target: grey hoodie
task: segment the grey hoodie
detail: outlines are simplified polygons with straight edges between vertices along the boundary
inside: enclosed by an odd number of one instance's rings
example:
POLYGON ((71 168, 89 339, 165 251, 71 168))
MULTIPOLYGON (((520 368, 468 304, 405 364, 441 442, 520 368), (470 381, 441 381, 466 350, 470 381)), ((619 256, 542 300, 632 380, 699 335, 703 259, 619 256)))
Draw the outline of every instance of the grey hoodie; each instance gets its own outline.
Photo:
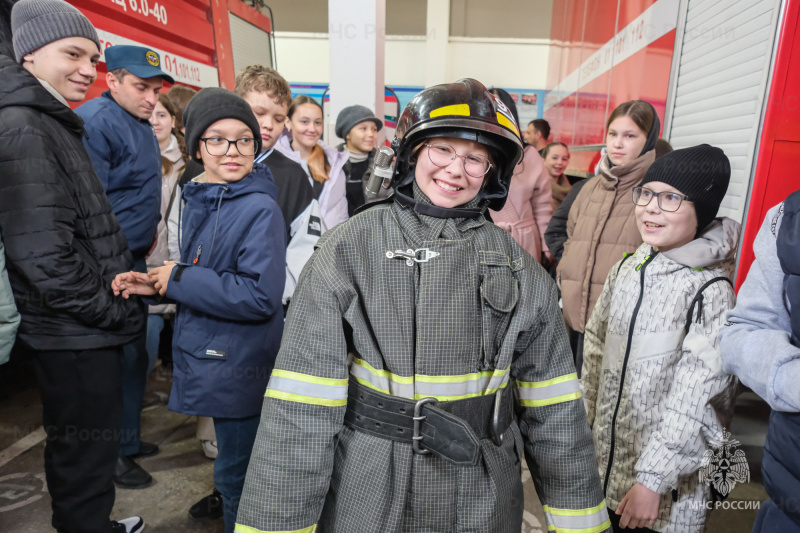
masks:
POLYGON ((612 267, 599 300, 587 324, 585 334, 583 374, 581 384, 595 443, 597 461, 609 509, 616 510, 624 496, 637 482, 662 495, 654 530, 664 532, 698 532, 703 530, 707 511, 701 503, 709 499, 709 486, 700 483, 697 473, 710 444, 722 439, 723 427, 709 400, 732 385, 723 368, 718 349, 718 332, 735 298, 731 285, 722 281, 711 284, 703 292, 704 300, 700 322, 693 321, 687 334, 684 329, 690 304, 702 286, 713 278, 731 275, 741 225, 724 217, 714 222, 700 237, 681 247, 664 253, 655 253, 649 245, 643 243, 629 259, 612 267), (677 501, 673 502, 673 490, 677 490, 677 501))
POLYGON ((786 412, 800 412, 800 389, 797 385, 797 379, 800 374, 800 349, 791 343, 790 307, 784 291, 785 275, 780 265, 777 255, 776 241, 783 214, 783 203, 770 209, 754 242, 755 261, 739 291, 736 307, 727 314, 727 322, 720 332, 721 348, 725 370, 737 376, 747 386, 768 402, 773 409, 786 412))

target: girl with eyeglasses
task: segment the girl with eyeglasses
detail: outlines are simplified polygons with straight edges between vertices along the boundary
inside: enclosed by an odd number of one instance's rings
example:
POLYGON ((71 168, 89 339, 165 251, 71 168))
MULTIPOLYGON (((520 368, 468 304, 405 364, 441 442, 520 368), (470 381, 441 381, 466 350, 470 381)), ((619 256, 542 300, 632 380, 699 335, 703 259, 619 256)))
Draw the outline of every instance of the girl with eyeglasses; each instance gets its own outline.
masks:
MULTIPOLYGON (((551 196, 551 184, 542 158, 533 145, 525 145, 522 159, 515 168, 511 180, 507 201, 501 210, 491 212, 492 219, 497 225, 511 234, 514 238, 537 262, 541 262, 544 256, 550 261, 549 251, 544 241, 544 233, 549 223, 553 210, 551 196)), ((506 105, 518 122, 517 109, 511 96, 502 89, 492 89, 493 93, 506 105)))
MULTIPOLYGON (((594 438, 597 462, 614 531, 703 532, 713 491, 724 498, 731 486, 715 482, 713 466, 700 470, 724 440, 735 397, 736 380, 724 372, 717 336, 736 298, 730 281, 741 225, 727 217, 715 218, 730 181, 730 164, 722 150, 706 144, 672 152, 655 161, 628 198, 634 208, 635 225, 643 242, 633 253, 612 267, 585 331, 584 358, 581 385, 594 438)), ((743 481, 735 476, 743 467, 740 457, 732 456, 727 482, 743 481)))
POLYGON ((298 95, 294 99, 287 113, 288 119, 287 128, 278 140, 275 149, 299 164, 303 167, 313 188, 314 198, 318 200, 325 228, 330 229, 349 218, 346 191, 346 175, 343 169, 349 158, 349 152, 345 150, 340 152, 324 143, 321 139, 323 128, 323 108, 312 98, 306 95, 298 95))
POLYGON ((406 533, 457 532, 520 533, 525 500, 520 476, 521 456, 525 452, 551 530, 605 531, 609 526, 587 423, 554 284, 545 271, 507 233, 486 219, 486 209, 501 210, 522 149, 519 130, 508 108, 475 79, 426 88, 413 98, 399 119, 392 145, 397 159, 391 177, 394 196, 367 205, 363 211, 320 238, 315 253, 306 264, 289 308, 281 349, 264 398, 262 416, 237 519, 237 531, 356 532, 406 533))

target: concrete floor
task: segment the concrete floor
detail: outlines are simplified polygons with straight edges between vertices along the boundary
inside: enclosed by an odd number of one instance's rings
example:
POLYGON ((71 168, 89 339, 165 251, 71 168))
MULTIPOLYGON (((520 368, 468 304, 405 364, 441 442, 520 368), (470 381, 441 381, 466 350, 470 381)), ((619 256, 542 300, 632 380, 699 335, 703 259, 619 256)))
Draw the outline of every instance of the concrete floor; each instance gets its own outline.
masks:
MULTIPOLYGON (((150 487, 140 490, 118 490, 112 518, 119 519, 134 515, 144 516, 147 533, 168 533, 190 531, 200 533, 223 533, 222 522, 198 523, 188 517, 187 511, 192 504, 211 491, 213 462, 203 456, 195 436, 195 418, 172 413, 161 404, 144 409, 142 416, 143 440, 158 443, 161 450, 158 455, 140 460, 140 464, 153 475, 155 482, 150 487)), ((39 397, 28 364, 11 362, 10 368, 0 367, 0 492, 0 533, 44 533, 54 531, 50 526, 50 501, 44 481, 43 464, 44 434, 40 427, 41 413, 39 397)), ((760 482, 760 462, 769 408, 751 393, 740 398, 732 431, 741 442, 751 464, 751 483, 737 485, 728 501, 763 501, 767 497, 760 482)), ((757 510, 720 509, 711 514, 708 532, 750 532, 757 510)), ((528 472, 524 468, 525 510, 522 533, 545 533, 547 529, 543 513, 528 472)), ((150 379, 151 392, 168 392, 170 384, 150 379)))

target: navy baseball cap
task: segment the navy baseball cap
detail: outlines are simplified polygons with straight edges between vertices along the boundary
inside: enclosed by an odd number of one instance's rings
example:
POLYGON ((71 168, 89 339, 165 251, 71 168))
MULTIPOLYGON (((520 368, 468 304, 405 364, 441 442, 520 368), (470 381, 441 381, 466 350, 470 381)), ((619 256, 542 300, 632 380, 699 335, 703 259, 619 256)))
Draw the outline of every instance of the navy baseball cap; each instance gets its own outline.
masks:
POLYGON ((126 45, 116 45, 105 49, 105 59, 108 71, 124 68, 132 74, 143 79, 151 78, 159 76, 171 84, 174 84, 174 79, 160 68, 161 63, 160 56, 154 51, 145 47, 126 45))

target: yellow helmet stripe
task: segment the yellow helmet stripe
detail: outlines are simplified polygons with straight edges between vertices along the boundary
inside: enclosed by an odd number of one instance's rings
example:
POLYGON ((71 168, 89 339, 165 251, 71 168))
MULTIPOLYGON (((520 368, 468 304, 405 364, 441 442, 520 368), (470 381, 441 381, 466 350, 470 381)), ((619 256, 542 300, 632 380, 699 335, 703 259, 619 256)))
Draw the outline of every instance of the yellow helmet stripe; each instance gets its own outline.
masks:
POLYGON ((454 115, 470 116, 470 109, 468 104, 456 104, 445 106, 435 109, 430 112, 430 117, 433 118, 441 116, 454 115))
POLYGON ((499 123, 515 132, 517 136, 520 136, 520 132, 515 124, 501 113, 497 112, 497 118, 499 123))

